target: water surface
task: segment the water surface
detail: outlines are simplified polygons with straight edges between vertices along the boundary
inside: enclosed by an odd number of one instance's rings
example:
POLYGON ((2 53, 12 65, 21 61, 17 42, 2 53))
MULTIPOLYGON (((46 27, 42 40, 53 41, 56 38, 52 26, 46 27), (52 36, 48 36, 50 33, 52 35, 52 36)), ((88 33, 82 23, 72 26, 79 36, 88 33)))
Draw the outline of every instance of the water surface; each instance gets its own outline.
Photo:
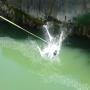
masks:
MULTIPOLYGON (((37 44, 39 44, 41 45, 41 42, 37 42, 37 40, 32 40, 31 38, 21 39, 16 39, 15 37, 13 38, 6 35, 4 37, 3 34, 1 38, 0 36, 0 90, 90 90, 90 78, 89 80, 90 72, 90 52, 89 41, 86 39, 73 38, 65 41, 64 40, 60 54, 56 59, 56 61, 59 60, 59 62, 50 62, 48 58, 47 60, 41 57, 37 48, 36 47, 37 44)), ((3 28, 4 24, 0 29, 7 30, 12 30, 12 26, 11 28, 5 27, 7 28, 3 28)), ((12 34, 14 34, 13 32, 12 34)), ((14 31, 14 28, 13 29, 14 31)))

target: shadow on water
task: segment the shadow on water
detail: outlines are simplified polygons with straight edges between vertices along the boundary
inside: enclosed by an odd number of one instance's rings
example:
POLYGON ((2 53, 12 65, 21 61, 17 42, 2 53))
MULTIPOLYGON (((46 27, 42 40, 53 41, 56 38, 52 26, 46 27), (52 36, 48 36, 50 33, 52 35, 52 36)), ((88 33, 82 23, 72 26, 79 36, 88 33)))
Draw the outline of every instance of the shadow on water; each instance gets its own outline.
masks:
MULTIPOLYGON (((4 21, 0 19, 0 37, 10 37, 16 39, 24 39, 28 38, 28 36, 31 38, 35 38, 33 36, 25 32, 20 29, 19 29, 16 27, 12 25, 11 24, 4 21)), ((69 36, 69 37, 65 39, 63 45, 73 48, 79 48, 84 50, 89 53, 90 53, 90 39, 88 39, 84 37, 75 36, 73 35, 74 36, 69 36)), ((38 36, 43 38, 43 34, 44 34, 42 30, 40 29, 41 30, 33 29, 32 30, 31 28, 27 30, 33 33, 38 36)))
POLYGON ((28 34, 23 31, 20 30, 12 25, 9 24, 9 23, 2 21, 0 21, 0 37, 10 37, 16 39, 23 39, 27 38, 28 34))
MULTIPOLYGON (((80 37, 75 35, 73 36, 67 37, 65 41, 63 43, 63 47, 68 47, 66 48, 72 49, 71 56, 72 58, 72 55, 74 52, 75 50, 77 55, 78 54, 78 59, 80 56, 82 61, 82 63, 84 59, 87 64, 87 66, 89 66, 90 68, 90 39, 89 39, 85 37, 80 37)), ((77 58, 77 57, 74 57, 73 59, 77 58)))
MULTIPOLYGON (((32 39, 36 39, 37 41, 37 38, 36 38, 22 30, 16 27, 11 24, 6 22, 7 21, 0 20, 0 37, 10 37, 16 39, 21 39, 19 40, 24 39, 25 39, 29 37, 32 39)), ((31 29, 32 28, 29 29, 28 27, 28 31, 31 32, 36 35, 40 37, 43 37, 41 30, 31 29)))
POLYGON ((86 38, 87 37, 82 37, 74 35, 69 37, 64 41, 64 46, 71 47, 69 48, 73 48, 76 49, 74 48, 80 49, 87 53, 88 54, 90 54, 90 39, 86 38))

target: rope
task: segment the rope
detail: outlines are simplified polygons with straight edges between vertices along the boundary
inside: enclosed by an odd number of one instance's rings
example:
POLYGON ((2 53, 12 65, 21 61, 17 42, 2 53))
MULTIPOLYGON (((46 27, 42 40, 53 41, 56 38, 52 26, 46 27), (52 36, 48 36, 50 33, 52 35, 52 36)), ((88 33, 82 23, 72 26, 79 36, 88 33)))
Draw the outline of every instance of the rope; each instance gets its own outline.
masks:
POLYGON ((2 16, 0 16, 0 18, 4 20, 17 27, 22 30, 35 37, 46 43, 47 43, 47 41, 36 35, 28 31, 20 26, 9 20, 2 16))

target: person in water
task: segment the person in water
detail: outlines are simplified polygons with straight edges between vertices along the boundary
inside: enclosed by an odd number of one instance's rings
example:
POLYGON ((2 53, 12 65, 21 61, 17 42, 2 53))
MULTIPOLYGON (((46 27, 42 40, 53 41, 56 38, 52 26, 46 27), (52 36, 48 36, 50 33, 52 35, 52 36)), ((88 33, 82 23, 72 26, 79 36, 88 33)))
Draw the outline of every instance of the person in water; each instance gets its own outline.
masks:
MULTIPOLYGON (((46 46, 42 49, 38 46, 39 51, 41 56, 44 57, 55 58, 53 57, 57 56, 58 52, 59 49, 57 48, 59 48, 57 43, 51 42, 49 42, 47 46, 46 46)), ((52 41, 53 41, 53 40, 52 39, 52 41)))

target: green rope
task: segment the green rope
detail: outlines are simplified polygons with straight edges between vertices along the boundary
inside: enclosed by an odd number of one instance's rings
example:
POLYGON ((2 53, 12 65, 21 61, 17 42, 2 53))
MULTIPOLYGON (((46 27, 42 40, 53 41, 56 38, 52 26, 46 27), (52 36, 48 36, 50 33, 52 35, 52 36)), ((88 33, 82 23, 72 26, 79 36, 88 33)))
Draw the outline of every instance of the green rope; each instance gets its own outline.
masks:
POLYGON ((36 35, 30 32, 16 24, 2 16, 0 16, 0 18, 4 20, 17 27, 22 30, 35 37, 41 40, 46 43, 47 43, 47 41, 36 35))

